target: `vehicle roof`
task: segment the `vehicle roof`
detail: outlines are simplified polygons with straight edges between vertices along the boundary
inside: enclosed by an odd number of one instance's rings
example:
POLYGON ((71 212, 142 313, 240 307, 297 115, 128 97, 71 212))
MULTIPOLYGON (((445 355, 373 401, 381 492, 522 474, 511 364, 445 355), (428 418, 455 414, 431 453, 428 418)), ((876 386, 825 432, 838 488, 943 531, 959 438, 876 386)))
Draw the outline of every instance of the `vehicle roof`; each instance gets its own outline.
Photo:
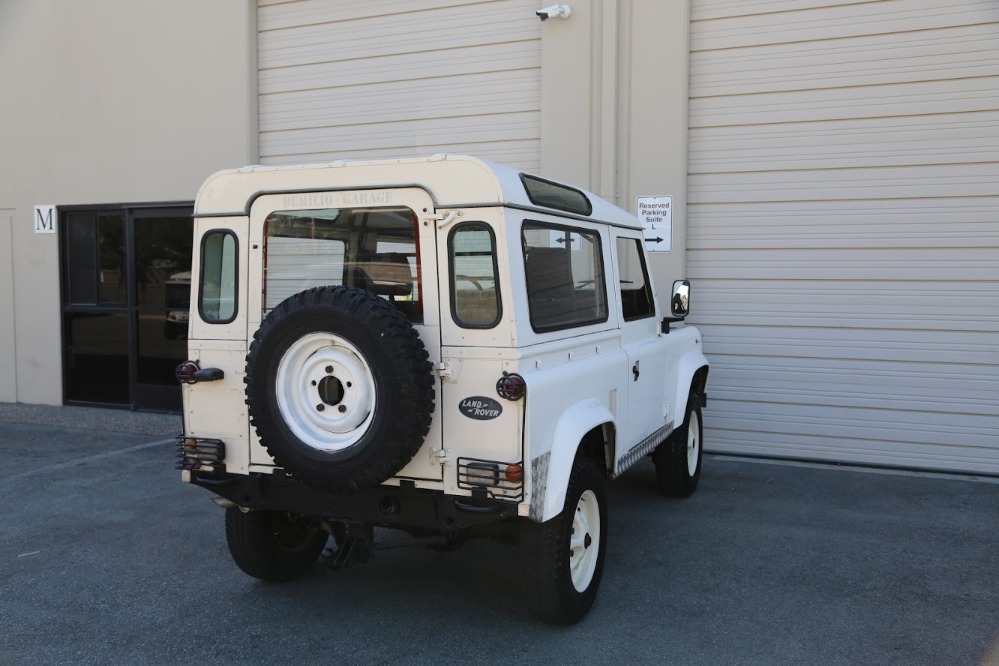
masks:
POLYGON ((256 165, 220 171, 210 176, 200 188, 194 208, 194 216, 246 215, 255 196, 269 193, 308 192, 364 188, 420 187, 431 195, 437 208, 454 208, 475 205, 510 205, 549 211, 554 214, 591 219, 631 228, 641 228, 639 221, 627 211, 583 189, 566 185, 585 194, 593 209, 588 217, 534 204, 529 198, 521 179, 521 172, 509 167, 465 155, 440 154, 428 157, 363 161, 341 161, 319 164, 276 166, 256 165))

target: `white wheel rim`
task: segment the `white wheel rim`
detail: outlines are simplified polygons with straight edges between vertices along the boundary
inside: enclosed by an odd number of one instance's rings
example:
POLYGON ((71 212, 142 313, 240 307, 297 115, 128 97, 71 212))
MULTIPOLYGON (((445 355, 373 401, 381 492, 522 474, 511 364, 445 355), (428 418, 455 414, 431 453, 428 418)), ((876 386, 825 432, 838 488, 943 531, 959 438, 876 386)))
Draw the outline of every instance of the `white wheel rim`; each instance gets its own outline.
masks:
POLYGON ((697 469, 700 446, 700 431, 698 415, 696 411, 691 411, 687 432, 687 467, 689 476, 693 476, 697 469))
POLYGON ((376 400, 376 392, 372 374, 364 358, 352 344, 332 333, 313 333, 303 337, 291 345, 279 362, 275 385, 278 406, 285 423, 302 442, 314 449, 330 452, 340 451, 358 442, 367 431, 372 421, 376 400), (339 400, 324 401, 321 390, 325 386, 338 386, 342 396, 339 400))
POLYGON ((600 518, 599 505, 596 495, 590 490, 586 490, 581 496, 574 511, 570 541, 570 569, 573 586, 579 592, 584 592, 591 583, 596 568, 600 544, 600 518))

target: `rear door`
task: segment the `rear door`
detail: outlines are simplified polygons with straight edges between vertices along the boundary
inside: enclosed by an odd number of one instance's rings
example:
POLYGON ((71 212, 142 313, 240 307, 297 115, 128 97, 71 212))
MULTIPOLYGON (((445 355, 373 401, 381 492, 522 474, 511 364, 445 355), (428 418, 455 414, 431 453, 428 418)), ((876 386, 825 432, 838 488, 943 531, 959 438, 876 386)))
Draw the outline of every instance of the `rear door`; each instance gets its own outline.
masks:
MULTIPOLYGON (((289 296, 316 286, 341 285, 365 288, 394 303, 406 315, 418 333, 435 367, 441 360, 441 345, 436 242, 432 200, 426 191, 416 188, 400 188, 265 195, 256 199, 251 209, 248 311, 248 338, 258 327, 264 315, 289 296)), ((442 478, 442 466, 432 458, 432 452, 441 446, 440 380, 434 375, 437 400, 429 432, 419 453, 396 477, 423 482, 439 482, 442 478)), ((262 447, 252 446, 252 463, 270 464, 270 458, 262 447)))
POLYGON ((225 373, 223 380, 185 385, 182 392, 185 402, 186 432, 200 438, 216 438, 225 441, 227 446, 226 464, 230 472, 245 473, 248 469, 248 425, 243 380, 245 361, 247 306, 247 292, 248 220, 244 217, 200 218, 195 220, 194 248, 192 265, 188 355, 203 368, 219 368, 225 373))

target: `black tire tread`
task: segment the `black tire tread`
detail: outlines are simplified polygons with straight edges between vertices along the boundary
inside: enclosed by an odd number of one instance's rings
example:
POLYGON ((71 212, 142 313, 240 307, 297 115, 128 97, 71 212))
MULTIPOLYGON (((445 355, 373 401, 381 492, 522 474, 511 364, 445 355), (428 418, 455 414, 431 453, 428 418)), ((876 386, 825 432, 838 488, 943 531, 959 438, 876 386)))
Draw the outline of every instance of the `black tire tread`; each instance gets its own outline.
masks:
POLYGON ((360 489, 378 485, 407 465, 419 450, 430 427, 435 398, 434 381, 428 352, 408 319, 391 303, 368 291, 340 286, 312 288, 289 297, 270 312, 255 333, 247 357, 244 381, 251 424, 277 465, 292 475, 334 489, 360 489), (257 376, 258 366, 274 360, 268 358, 268 340, 273 335, 280 335, 289 322, 312 317, 327 318, 347 317, 360 325, 379 341, 379 349, 386 359, 385 365, 392 369, 396 401, 383 427, 389 429, 389 435, 376 438, 377 451, 328 465, 326 471, 304 461, 287 445, 288 435, 270 416, 277 409, 265 407, 274 389, 266 380, 257 376))
POLYGON ((525 523, 521 544, 523 561, 526 565, 526 579, 528 599, 537 617, 549 623, 567 625, 574 624, 584 617, 594 602, 602 575, 607 533, 605 477, 590 460, 578 457, 572 468, 563 512, 545 523, 525 523), (601 531, 600 552, 591 583, 585 592, 579 593, 572 585, 568 541, 571 533, 572 515, 579 498, 587 488, 594 491, 601 506, 601 531))
POLYGON ((328 535, 319 529, 300 548, 291 551, 280 547, 274 538, 271 511, 254 511, 245 513, 237 507, 229 507, 225 514, 225 526, 226 538, 230 553, 237 566, 249 576, 271 582, 286 582, 299 577, 311 569, 325 545, 328 535))
POLYGON ((653 453, 658 487, 661 493, 670 497, 683 498, 691 496, 698 486, 701 473, 701 463, 703 452, 704 428, 700 405, 700 397, 691 391, 688 398, 683 425, 671 434, 653 453), (687 455, 686 451, 688 431, 692 412, 696 413, 700 430, 700 442, 698 463, 694 474, 690 475, 687 465, 687 455))

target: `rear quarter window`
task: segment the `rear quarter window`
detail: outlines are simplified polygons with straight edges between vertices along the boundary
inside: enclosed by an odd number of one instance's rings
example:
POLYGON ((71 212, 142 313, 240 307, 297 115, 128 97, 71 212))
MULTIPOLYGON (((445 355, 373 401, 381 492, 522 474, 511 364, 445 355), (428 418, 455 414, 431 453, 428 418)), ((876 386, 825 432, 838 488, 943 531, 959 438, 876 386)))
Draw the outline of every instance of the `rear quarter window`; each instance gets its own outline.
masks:
POLYGON ((201 270, 199 296, 199 314, 206 323, 219 324, 231 323, 235 318, 237 311, 236 293, 238 244, 234 234, 226 230, 214 230, 206 233, 202 239, 201 252, 201 270))
POLYGON ((451 299, 452 315, 455 323, 464 328, 491 328, 497 324, 501 315, 501 302, 499 288, 495 238, 492 230, 488 225, 478 222, 467 222, 455 227, 449 234, 448 242, 451 282, 451 299))

